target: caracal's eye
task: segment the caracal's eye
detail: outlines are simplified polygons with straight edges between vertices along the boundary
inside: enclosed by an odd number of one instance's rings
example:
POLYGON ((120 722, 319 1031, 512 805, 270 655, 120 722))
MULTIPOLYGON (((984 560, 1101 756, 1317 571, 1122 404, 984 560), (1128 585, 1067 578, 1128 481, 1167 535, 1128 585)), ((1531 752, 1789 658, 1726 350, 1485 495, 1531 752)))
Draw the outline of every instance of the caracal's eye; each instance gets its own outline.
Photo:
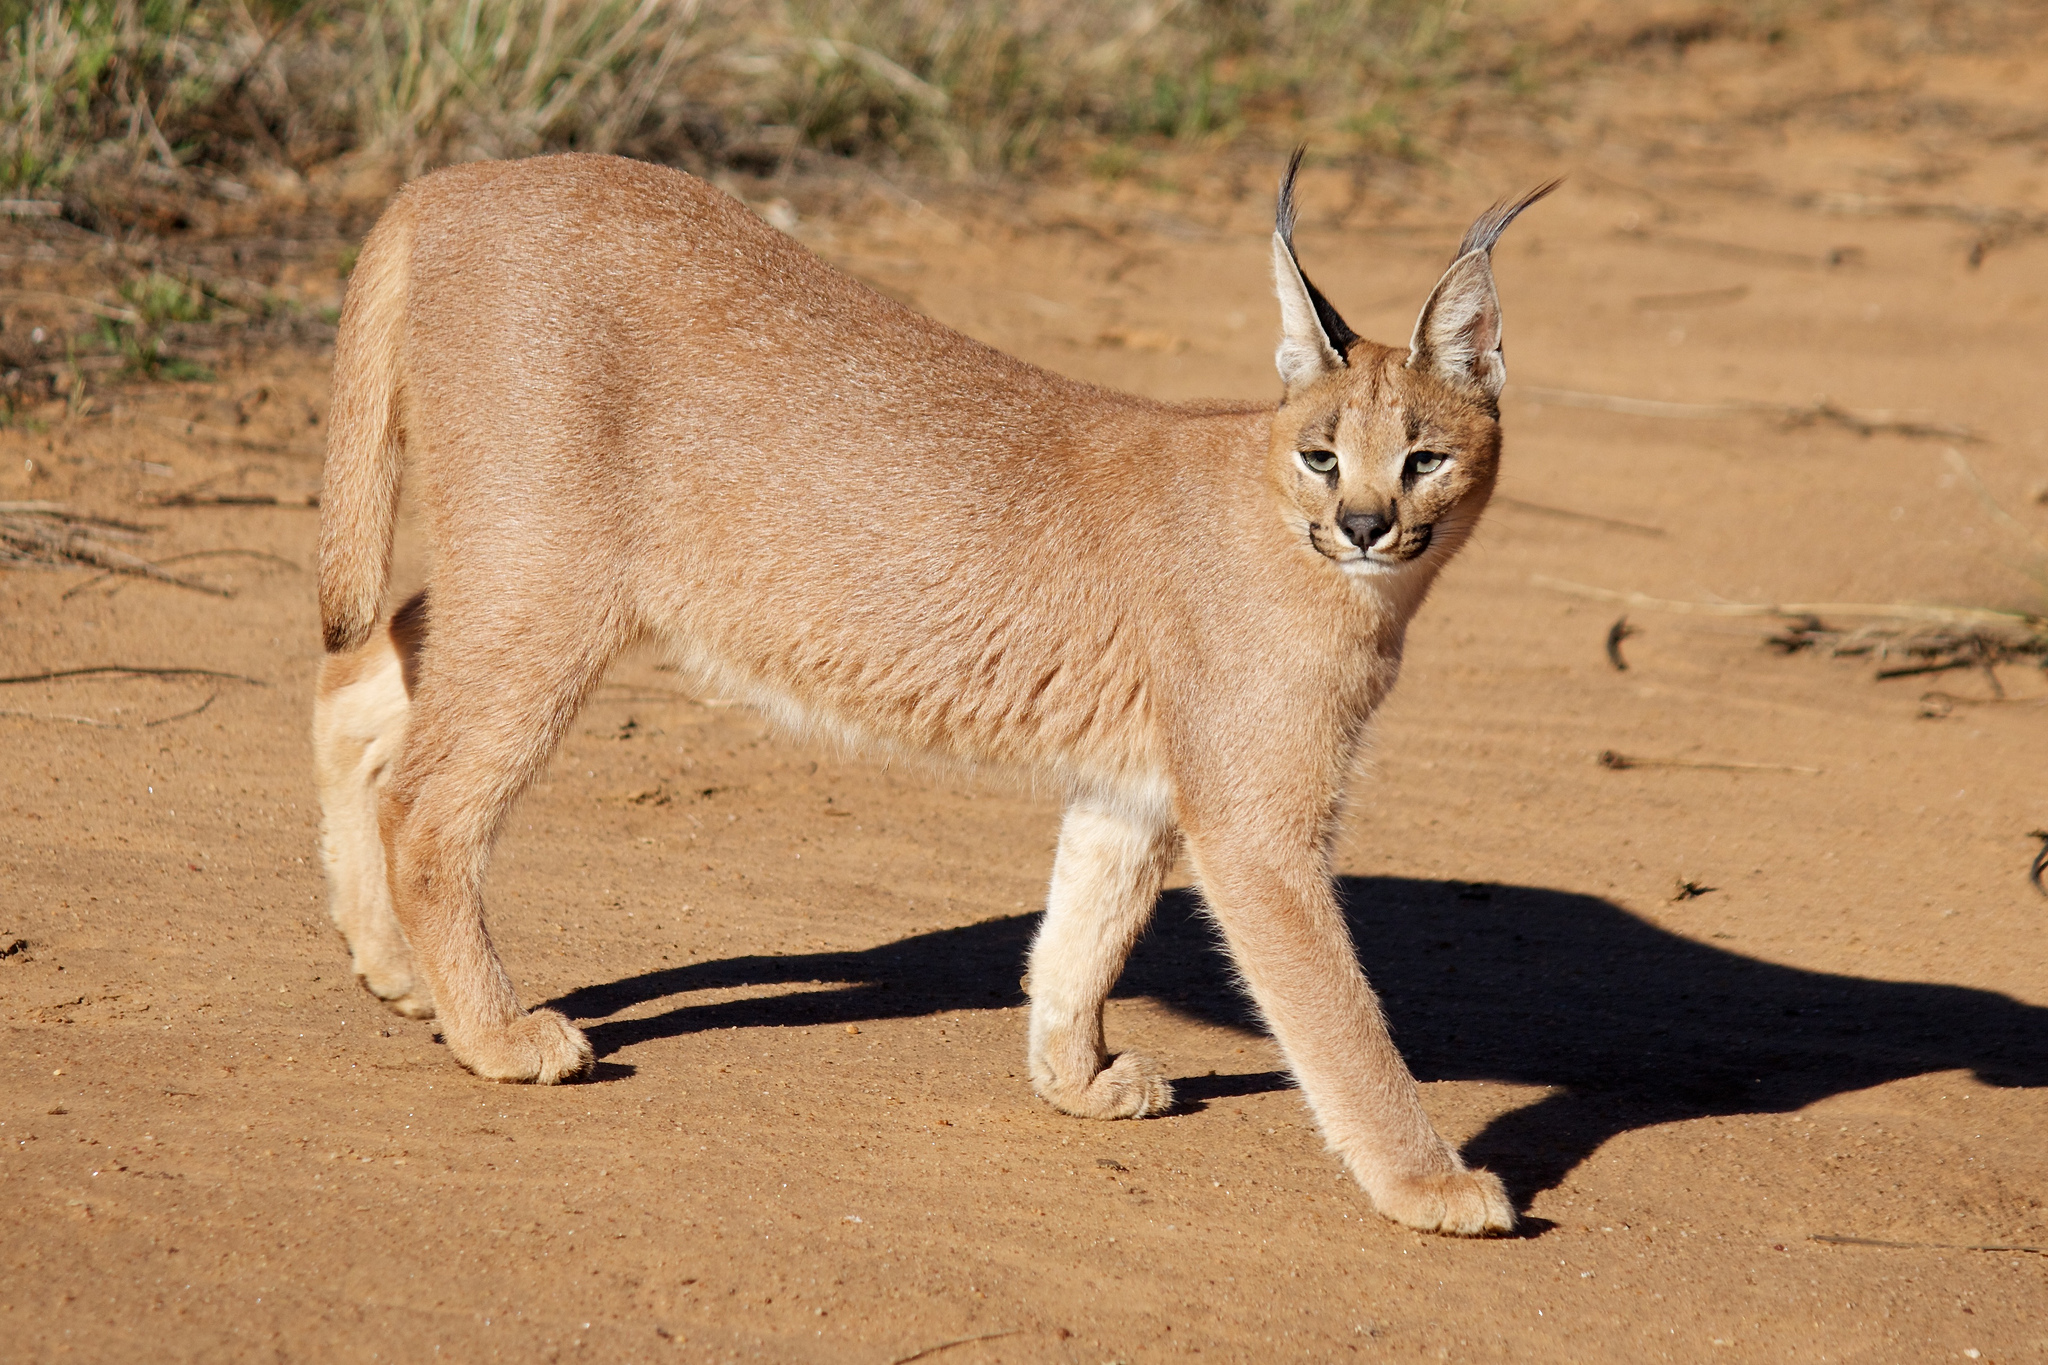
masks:
POLYGON ((1424 476, 1433 473, 1448 463, 1449 457, 1436 452, 1426 451, 1417 451, 1408 456, 1406 473, 1409 478, 1424 476))
POLYGON ((1327 474, 1336 470, 1339 458, 1335 452, 1323 450, 1298 451, 1299 457, 1306 468, 1318 474, 1327 474))

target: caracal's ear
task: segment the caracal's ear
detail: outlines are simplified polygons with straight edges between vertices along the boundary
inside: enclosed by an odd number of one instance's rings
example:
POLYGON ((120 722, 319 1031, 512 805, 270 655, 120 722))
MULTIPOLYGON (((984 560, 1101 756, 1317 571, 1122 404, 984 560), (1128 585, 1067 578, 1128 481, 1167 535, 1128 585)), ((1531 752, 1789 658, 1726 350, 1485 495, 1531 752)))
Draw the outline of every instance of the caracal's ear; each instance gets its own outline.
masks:
POLYGON ((1406 364, 1410 370, 1430 372, 1456 386, 1477 392, 1490 405, 1497 403, 1505 381, 1500 307, 1490 266, 1490 252, 1504 229, 1525 209, 1557 188, 1561 181, 1553 180, 1516 200, 1495 205, 1476 221, 1462 239, 1456 259, 1434 288, 1418 318, 1406 364))
POLYGON ((1302 272, 1291 241, 1295 222, 1294 183, 1306 150, 1303 146, 1294 151, 1279 187, 1273 243, 1273 268, 1282 321, 1282 337, 1275 354, 1276 366, 1288 392, 1347 366, 1347 351, 1359 338, 1302 272))

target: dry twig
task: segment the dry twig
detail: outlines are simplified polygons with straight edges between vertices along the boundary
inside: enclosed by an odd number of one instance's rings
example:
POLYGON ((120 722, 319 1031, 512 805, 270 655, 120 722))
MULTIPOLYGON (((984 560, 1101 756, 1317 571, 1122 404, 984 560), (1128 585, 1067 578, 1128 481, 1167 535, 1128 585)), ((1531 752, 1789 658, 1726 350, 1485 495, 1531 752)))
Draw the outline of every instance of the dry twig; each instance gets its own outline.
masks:
POLYGON ((106 543, 109 538, 134 541, 147 532, 145 528, 79 513, 57 504, 31 503, 0 504, 0 565, 91 566, 112 573, 133 575, 222 597, 234 596, 231 591, 169 573, 152 562, 106 543))
MULTIPOLYGON (((69 680, 96 677, 208 678, 267 687, 265 681, 244 675, 200 668, 161 668, 115 665, 101 665, 55 670, 0 678, 0 686, 69 680)), ((220 695, 217 687, 196 707, 152 720, 133 724, 68 713, 46 713, 15 709, 0 710, 0 717, 55 723, 67 723, 103 729, 151 729, 194 716, 207 710, 220 695)))
POLYGON ((1628 665, 1622 653, 1621 644, 1628 638, 1640 632, 1639 628, 1634 627, 1629 624, 1625 614, 1614 622, 1606 636, 1606 653, 1615 671, 1627 671, 1628 665))
POLYGON ((1811 1234, 1808 1240, 1824 1244, 1864 1246, 1899 1249, 1928 1249, 1963 1250, 1998 1253, 2021 1253, 2048 1254, 2048 1246, 2009 1244, 1953 1244, 1887 1240, 1830 1234, 1811 1234))
POLYGON ((1685 310, 1741 301, 1749 294, 1749 286, 1745 284, 1721 288, 1637 295, 1632 302, 1637 309, 1647 311, 1670 311, 1685 310))
POLYGON ((208 709, 219 696, 217 691, 209 694, 205 701, 191 709, 134 725, 69 714, 46 714, 12 709, 0 710, 0 717, 25 719, 53 723, 69 723, 104 729, 144 729, 155 728, 200 714, 208 709))
POLYGON ((1562 406, 1646 417, 1699 420, 1748 415, 1776 416, 1787 428, 1830 422, 1865 436, 1882 433, 1970 442, 1979 442, 1984 438, 1967 426, 1936 421, 1911 410, 1845 408, 1824 397, 1810 404, 1788 404, 1743 400, 1709 404, 1674 402, 1516 384, 1509 391, 1521 397, 1562 406))
MULTIPOLYGON (((1816 616, 1809 616, 1767 639, 1765 643, 1788 654, 1824 646, 1832 657, 1874 656, 1881 665, 1874 674, 1877 681, 1964 669, 1981 669, 1992 695, 1987 702, 2007 699, 1996 670, 1998 665, 2033 661, 2048 666, 2048 629, 2042 626, 1980 625, 1961 628, 1874 621, 1851 631, 1831 630, 1816 616), (1886 666, 1892 658, 1905 661, 1886 666)), ((1957 698, 1932 692, 1922 695, 1922 714, 1933 719, 1947 714, 1957 698), (1944 698, 1949 705, 1936 706, 1935 698, 1944 698)))
POLYGON ((268 682, 244 675, 200 668, 163 668, 117 665, 102 665, 48 671, 0 678, 0 685, 13 685, 96 676, 201 677, 235 681, 267 688, 268 682))
POLYGON ((62 714, 46 714, 14 709, 0 709, 0 718, 23 719, 51 723, 68 723, 98 728, 122 728, 118 723, 98 720, 90 717, 62 714))
POLYGON ((1496 493, 1492 499, 1494 503, 1518 510, 1597 525, 1607 528, 1653 537, 1664 537, 1667 533, 1663 528, 1604 516, 1530 502, 1496 493))
POLYGON ((1792 773, 1806 775, 1821 775, 1822 769, 1790 765, 1728 761, 1714 761, 1677 758, 1662 759, 1630 756, 1611 749, 1602 751, 1596 758, 1600 765, 1613 770, 1658 767, 1729 771, 1759 771, 1792 773))
POLYGON ((963 1337, 936 1344, 896 1359, 889 1365, 908 1365, 912 1362, 921 1360, 958 1346, 1002 1338, 1018 1334, 1023 1329, 1009 1329, 1002 1331, 963 1337))
MULTIPOLYGON (((299 572, 302 568, 295 561, 267 552, 233 548, 224 548, 214 550, 194 551, 166 557, 156 562, 161 565, 203 558, 244 557, 278 565, 299 572)), ((60 596, 60 600, 67 600, 107 580, 113 574, 103 573, 68 589, 60 596)))
POLYGON ((319 494, 315 492, 296 496, 288 495, 215 493, 200 488, 155 495, 144 495, 139 499, 147 505, 157 507, 237 506, 260 507, 319 508, 319 494))
POLYGON ((95 527, 103 534, 118 532, 117 538, 128 540, 140 540, 160 528, 101 516, 78 513, 63 504, 49 501, 34 500, 30 501, 0 501, 0 516, 40 515, 63 518, 95 527))
POLYGON ((1878 670, 1874 676, 1879 680, 1885 680, 1981 666, 1978 660, 1963 658, 1950 658, 1936 662, 1908 665, 1878 670))
POLYGON ((1904 604, 1810 603, 1705 603, 1652 597, 1642 593, 1601 588, 1539 574, 1531 576, 1531 585, 1593 600, 1621 603, 1639 609, 1684 614, 1736 617, 1782 616, 1787 617, 1816 617, 1824 615, 1927 621, 1961 625, 1972 624, 2018 626, 2036 630, 2048 625, 2048 620, 2027 613, 1975 608, 1959 608, 1904 604))
POLYGON ((1939 690, 1932 690, 1922 694, 1919 699, 1922 717, 1932 719, 1947 718, 1957 706, 2017 705, 2026 706, 2048 705, 2048 696, 2016 698, 2001 695, 1990 697, 1967 697, 1939 690))

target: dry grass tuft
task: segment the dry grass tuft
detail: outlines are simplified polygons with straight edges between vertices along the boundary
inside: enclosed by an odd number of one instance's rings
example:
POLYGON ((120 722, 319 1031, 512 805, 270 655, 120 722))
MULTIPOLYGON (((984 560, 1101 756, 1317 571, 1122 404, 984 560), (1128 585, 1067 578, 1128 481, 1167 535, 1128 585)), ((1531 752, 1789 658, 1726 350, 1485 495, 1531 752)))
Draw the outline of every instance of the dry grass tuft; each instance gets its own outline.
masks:
POLYGON ((227 199, 282 192, 314 167, 357 152, 409 174, 443 162, 569 149, 622 152, 685 165, 774 169, 814 155, 917 162, 954 174, 1022 171, 1087 157, 1114 174, 1120 147, 1229 138, 1253 126, 1316 127, 1334 146, 1418 156, 1427 122, 1480 87, 1513 83, 1516 49, 1498 26, 1473 20, 1461 0, 1014 0, 71 0, 0 0, 0 193, 90 199, 93 184, 119 183, 127 196, 201 188, 227 199))

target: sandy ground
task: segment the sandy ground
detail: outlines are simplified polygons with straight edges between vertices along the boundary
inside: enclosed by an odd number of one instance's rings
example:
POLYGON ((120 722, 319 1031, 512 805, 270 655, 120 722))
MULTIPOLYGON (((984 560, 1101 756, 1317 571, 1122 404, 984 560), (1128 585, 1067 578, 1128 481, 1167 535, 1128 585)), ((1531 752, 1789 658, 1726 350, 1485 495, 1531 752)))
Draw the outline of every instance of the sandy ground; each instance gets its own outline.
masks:
MULTIPOLYGON (((1511 380, 1503 496, 1419 620, 1338 860, 1359 949, 1441 1128, 1510 1182, 1525 1232, 1484 1243, 1422 1237, 1381 1221, 1323 1148, 1184 890, 1169 892, 1111 1007, 1111 1041, 1164 1059, 1184 1103, 1161 1119, 1094 1125, 1049 1111, 1023 1079, 1022 957, 1050 861, 1058 810, 1038 794, 806 748, 639 657, 618 668, 517 815, 493 869, 493 928, 524 993, 581 1019, 603 1059, 593 1082, 548 1090, 484 1085, 356 987, 323 910, 305 732, 318 648, 309 576, 317 512, 283 505, 143 509, 138 497, 197 485, 298 495, 315 486, 326 381, 317 354, 256 355, 214 384, 158 385, 0 430, 0 497, 54 499, 157 526, 143 551, 205 580, 234 596, 46 570, 0 575, 0 674, 111 664, 210 669, 252 678, 92 678, 0 687, 0 1358, 956 1362, 1347 1359, 2020 1361, 2048 1359, 2048 905, 2026 882, 2048 750, 2040 670, 1967 671, 1875 682, 1873 660, 1764 649, 1775 621, 1632 608, 1625 672, 1602 649, 1621 606, 1555 583, 1690 602, 1942 603, 2035 608, 2048 460, 2048 248, 2040 142, 1983 133, 2048 87, 2048 63, 2016 47, 1879 54, 1850 28, 1777 49, 1728 39, 1591 77, 1549 140, 1470 146, 1449 166, 1357 187, 1337 170, 1307 178, 1303 260, 1362 333, 1397 341, 1470 214, 1542 174, 1573 173, 1500 250, 1511 380), (1978 441, 1750 412, 1613 411, 1578 395, 1896 410, 1978 441), (1607 768, 1598 753, 1772 767, 1607 768)), ((820 253, 967 332, 1062 371, 1164 397, 1274 394, 1262 198, 1270 167, 1231 164, 1198 181, 916 205, 900 196, 794 227, 820 253)), ((81 258, 61 235, 14 227, 5 260, 23 288, 81 258)), ((293 276, 309 297, 332 292, 335 248, 293 276)))

